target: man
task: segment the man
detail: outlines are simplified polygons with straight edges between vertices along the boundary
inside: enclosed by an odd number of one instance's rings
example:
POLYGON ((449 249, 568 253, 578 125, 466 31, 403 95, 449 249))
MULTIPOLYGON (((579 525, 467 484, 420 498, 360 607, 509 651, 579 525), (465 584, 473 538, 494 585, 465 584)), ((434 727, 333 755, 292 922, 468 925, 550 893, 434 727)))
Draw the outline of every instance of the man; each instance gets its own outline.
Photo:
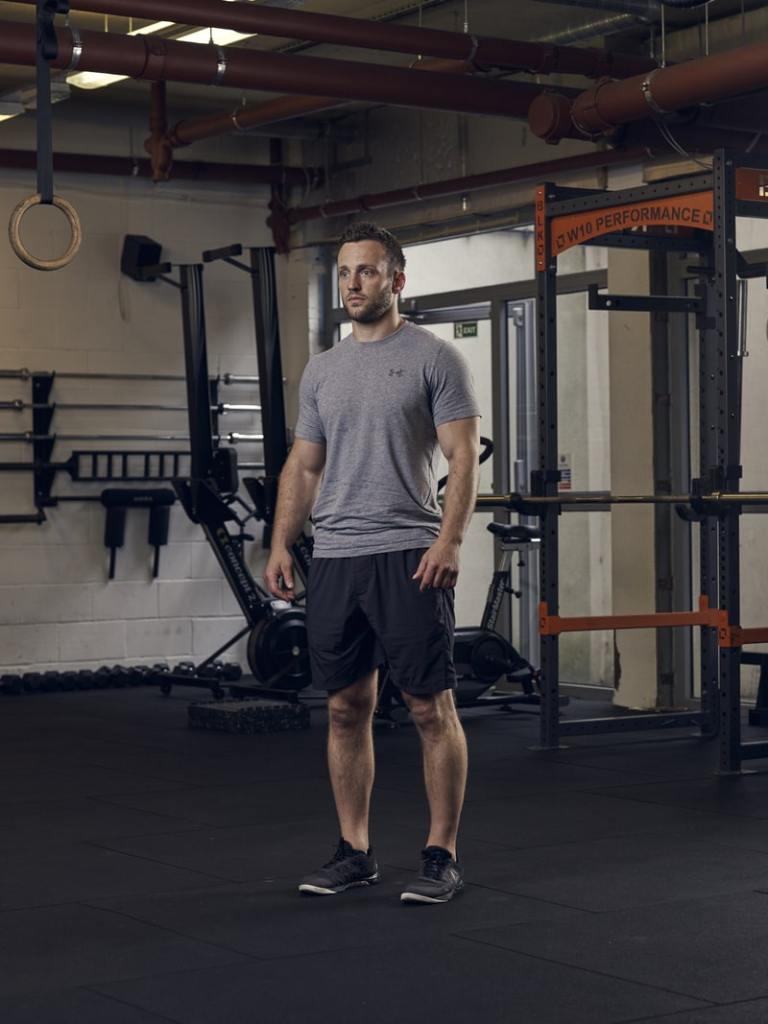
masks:
POLYGON ((479 412, 467 363, 454 347, 400 317, 397 300, 405 284, 405 257, 395 237, 373 224, 356 224, 344 233, 337 248, 340 296, 352 322, 352 333, 332 349, 312 357, 303 373, 294 445, 281 474, 271 553, 263 578, 273 596, 292 600, 294 588, 290 549, 311 511, 316 543, 307 588, 307 627, 313 684, 328 691, 329 721, 328 764, 342 837, 333 860, 300 883, 302 893, 331 894, 380 880, 369 838, 369 808, 374 772, 372 724, 377 697, 378 666, 386 661, 420 735, 431 821, 420 874, 400 895, 405 903, 442 903, 452 898, 464 884, 455 846, 467 775, 467 745, 453 699, 456 677, 452 659, 454 587, 459 573, 459 549, 473 511, 478 484, 479 412), (438 443, 450 465, 442 516, 436 500, 435 454, 438 443))

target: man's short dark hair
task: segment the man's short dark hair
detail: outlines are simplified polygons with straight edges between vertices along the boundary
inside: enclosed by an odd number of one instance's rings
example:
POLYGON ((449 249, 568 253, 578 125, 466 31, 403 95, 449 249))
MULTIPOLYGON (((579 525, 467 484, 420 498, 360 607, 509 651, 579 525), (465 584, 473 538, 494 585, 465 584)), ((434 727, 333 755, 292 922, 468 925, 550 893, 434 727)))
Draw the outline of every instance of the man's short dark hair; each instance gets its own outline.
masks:
POLYGON ((370 240, 378 242, 383 246, 386 252, 391 271, 401 271, 405 269, 406 259, 400 244, 393 234, 372 222, 359 222, 349 225, 339 239, 337 246, 337 257, 340 250, 345 244, 370 240))

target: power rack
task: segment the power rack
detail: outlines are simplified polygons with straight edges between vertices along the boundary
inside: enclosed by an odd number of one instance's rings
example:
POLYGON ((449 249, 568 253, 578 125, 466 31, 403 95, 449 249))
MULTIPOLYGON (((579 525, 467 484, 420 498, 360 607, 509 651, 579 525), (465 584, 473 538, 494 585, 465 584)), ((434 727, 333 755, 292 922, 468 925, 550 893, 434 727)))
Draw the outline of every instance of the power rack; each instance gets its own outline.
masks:
POLYGON ((743 759, 768 758, 768 741, 742 742, 740 716, 740 664, 743 645, 768 642, 768 629, 741 629, 739 531, 743 511, 766 511, 768 492, 741 494, 740 436, 743 339, 739 332, 738 279, 767 275, 768 265, 749 263, 736 251, 736 217, 768 217, 768 162, 720 150, 714 155, 713 171, 614 192, 564 188, 546 182, 537 189, 535 203, 537 308, 537 360, 539 464, 531 479, 530 496, 509 495, 502 505, 540 518, 542 537, 540 561, 541 713, 541 746, 553 750, 564 736, 698 725, 703 736, 720 738, 719 769, 722 774, 739 773, 743 759), (590 294, 590 308, 696 313, 700 350, 699 399, 699 476, 690 482, 690 494, 619 495, 558 493, 557 332, 557 257, 579 243, 696 255, 701 262, 693 270, 699 281, 697 297, 659 295, 629 296, 590 294), (699 608, 688 611, 656 611, 649 614, 567 618, 559 617, 559 515, 565 505, 578 505, 585 510, 604 510, 623 502, 676 505, 684 516, 701 523, 699 608), (563 632, 694 626, 701 627, 701 704, 699 710, 643 713, 562 722, 559 713, 559 637, 563 632))

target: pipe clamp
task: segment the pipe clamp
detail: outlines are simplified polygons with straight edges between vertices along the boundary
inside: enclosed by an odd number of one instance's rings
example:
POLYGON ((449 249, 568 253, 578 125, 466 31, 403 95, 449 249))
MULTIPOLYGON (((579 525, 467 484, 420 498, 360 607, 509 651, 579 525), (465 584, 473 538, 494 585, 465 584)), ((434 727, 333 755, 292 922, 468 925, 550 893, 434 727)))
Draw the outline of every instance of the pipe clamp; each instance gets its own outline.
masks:
POLYGON ((212 80, 212 84, 216 85, 220 84, 227 70, 227 57, 222 47, 218 47, 217 50, 217 69, 216 74, 212 80))
POLYGON ((70 60, 64 72, 70 72, 77 69, 79 65, 83 50, 81 38, 79 30, 74 26, 70 24, 69 28, 72 40, 72 48, 70 60))
POLYGON ((641 91, 645 100, 648 105, 656 114, 665 115, 673 112, 660 106, 655 100, 651 91, 651 86, 654 78, 661 68, 655 68, 646 76, 641 85, 641 91))

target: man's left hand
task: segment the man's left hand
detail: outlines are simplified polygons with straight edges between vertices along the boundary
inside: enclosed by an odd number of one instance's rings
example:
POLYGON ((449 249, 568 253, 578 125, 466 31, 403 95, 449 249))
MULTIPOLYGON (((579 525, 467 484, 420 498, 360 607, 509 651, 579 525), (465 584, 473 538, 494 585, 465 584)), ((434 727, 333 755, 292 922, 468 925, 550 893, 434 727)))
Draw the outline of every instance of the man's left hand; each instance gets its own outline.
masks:
POLYGON ((420 592, 432 588, 448 589, 455 586, 459 571, 459 544, 446 541, 437 540, 424 554, 412 579, 420 579, 420 592))

